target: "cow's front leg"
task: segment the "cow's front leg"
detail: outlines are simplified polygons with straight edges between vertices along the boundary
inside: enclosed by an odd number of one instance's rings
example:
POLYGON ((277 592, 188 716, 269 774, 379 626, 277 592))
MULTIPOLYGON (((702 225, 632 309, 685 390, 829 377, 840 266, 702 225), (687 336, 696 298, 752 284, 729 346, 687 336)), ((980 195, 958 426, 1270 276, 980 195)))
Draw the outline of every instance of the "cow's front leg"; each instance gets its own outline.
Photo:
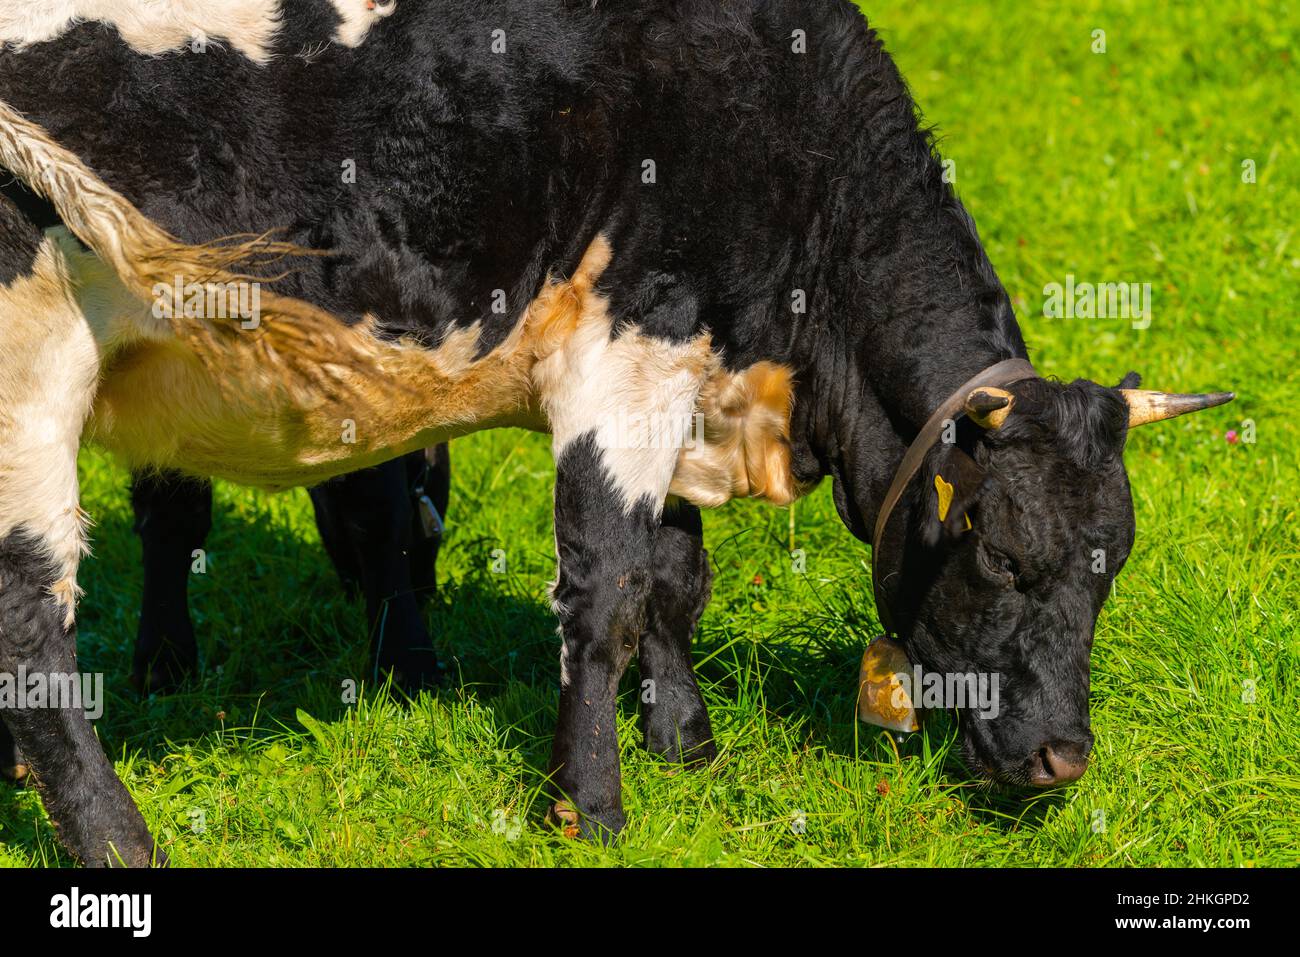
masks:
POLYGON ((647 627, 647 605, 655 588, 655 545, 665 501, 693 424, 702 386, 717 363, 708 336, 663 339, 650 330, 683 328, 685 296, 664 295, 662 310, 643 300, 636 303, 640 316, 616 318, 599 282, 613 254, 604 235, 594 240, 571 278, 551 284, 530 310, 530 320, 553 349, 532 370, 532 386, 550 425, 556 462, 555 529, 559 568, 553 596, 562 636, 559 714, 551 761, 551 780, 557 799, 550 812, 568 834, 604 838, 618 833, 625 821, 621 797, 616 698, 619 680, 647 627))
POLYGON ((553 813, 568 835, 608 839, 623 827, 616 698, 619 681, 636 650, 645 623, 647 603, 653 584, 652 560, 660 504, 647 498, 628 506, 602 463, 601 451, 591 435, 569 444, 558 459, 555 495, 555 530, 560 569, 552 597, 561 622, 562 639, 559 712, 550 767, 557 798, 553 813))
POLYGON ((533 375, 555 438, 555 543, 560 562, 553 595, 562 633, 559 718, 551 760, 552 782, 561 796, 551 810, 569 835, 608 837, 623 828, 616 699, 619 680, 646 630, 647 606, 655 585, 655 543, 664 506, 681 451, 692 426, 695 403, 712 356, 706 340, 673 343, 644 335, 631 325, 614 331, 603 299, 574 280, 582 304, 577 328, 557 354, 539 364, 533 375))
POLYGON ((702 521, 698 507, 679 501, 665 510, 655 538, 652 591, 638 653, 641 676, 642 724, 646 748, 673 762, 703 763, 711 760, 716 754, 709 717, 695 677, 690 647, 696 627, 711 594, 712 573, 703 543, 702 521))

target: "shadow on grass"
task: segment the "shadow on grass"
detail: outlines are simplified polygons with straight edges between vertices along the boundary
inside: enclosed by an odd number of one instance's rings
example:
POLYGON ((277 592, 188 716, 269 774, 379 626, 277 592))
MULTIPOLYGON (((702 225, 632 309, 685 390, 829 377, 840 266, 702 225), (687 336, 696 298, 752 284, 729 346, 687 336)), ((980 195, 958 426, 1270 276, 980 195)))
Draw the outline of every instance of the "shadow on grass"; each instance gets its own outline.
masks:
POLYGON ((856 721, 858 668, 865 641, 860 634, 871 631, 872 622, 840 624, 829 631, 815 621, 800 621, 782 629, 781 640, 764 643, 747 641, 741 646, 718 629, 706 629, 696 640, 696 659, 708 662, 698 670, 702 682, 713 682, 713 692, 724 697, 755 697, 755 685, 761 685, 761 706, 771 721, 797 722, 807 746, 835 756, 894 768, 901 762, 936 763, 935 769, 921 772, 931 787, 954 793, 980 822, 1007 831, 1040 823, 1052 810, 1068 802, 1069 788, 1044 791, 995 785, 976 775, 964 764, 957 741, 957 718, 949 712, 929 712, 924 715, 922 732, 905 735, 892 735, 856 721), (742 649, 725 665, 719 659, 728 648, 742 649))
POLYGON ((1031 792, 1010 790, 981 784, 972 787, 965 797, 965 804, 973 819, 978 822, 1005 832, 1010 832, 1026 828, 1035 828, 1044 823, 1048 815, 1068 804, 1069 787, 1040 792, 1031 792))
MULTIPOLYGON (((181 747, 198 745, 215 735, 235 733, 241 745, 291 732, 306 733, 296 716, 300 708, 322 722, 339 722, 353 706, 339 693, 342 681, 371 690, 363 605, 345 595, 314 533, 297 538, 272 522, 249 521, 226 510, 218 513, 208 547, 214 559, 211 575, 193 582, 191 601, 203 664, 200 676, 176 694, 139 699, 127 685, 141 586, 138 545, 127 512, 105 514, 95 537, 106 545, 86 568, 88 595, 82 610, 82 666, 104 672, 108 698, 98 732, 111 758, 135 751, 152 763, 181 747)), ((493 575, 484 570, 444 584, 429 600, 425 619, 450 677, 449 687, 433 693, 450 702, 473 696, 495 712, 503 746, 521 755, 526 787, 543 790, 558 697, 559 645, 554 618, 541 595, 526 583, 537 575, 493 575)), ((854 721, 858 659, 871 622, 764 621, 779 628, 780 642, 738 638, 724 607, 708 614, 694 645, 699 677, 708 698, 741 702, 741 707, 762 712, 764 721, 789 723, 809 745, 839 756, 887 765, 924 756, 920 734, 893 746, 883 734, 863 733, 854 721)), ((978 786, 948 747, 938 774, 963 795, 974 816, 1005 829, 1035 824, 1059 798, 1041 796, 1026 807, 1025 798, 978 786)), ((48 859, 52 842, 30 797, 0 784, 0 815, 7 844, 48 859)), ((634 663, 623 683, 618 705, 624 718, 635 718, 639 709, 639 677, 634 663)), ((929 738, 938 748, 952 733, 939 715, 929 738)), ((538 801, 531 816, 540 819, 547 803, 538 801)), ((452 539, 448 547, 475 547, 452 539)))

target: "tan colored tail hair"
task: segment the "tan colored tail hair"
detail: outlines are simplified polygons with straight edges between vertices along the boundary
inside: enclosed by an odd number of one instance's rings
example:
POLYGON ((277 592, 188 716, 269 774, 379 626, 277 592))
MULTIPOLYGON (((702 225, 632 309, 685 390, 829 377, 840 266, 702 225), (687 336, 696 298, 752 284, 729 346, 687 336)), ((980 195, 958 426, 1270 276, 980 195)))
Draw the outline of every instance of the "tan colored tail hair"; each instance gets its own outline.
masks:
MULTIPOLYGON (((320 254, 263 236, 239 236, 201 245, 185 244, 155 224, 87 167, 78 157, 52 140, 46 131, 0 100, 0 163, 30 188, 53 203, 66 226, 116 272, 126 286, 148 303, 157 301, 156 288, 174 289, 177 279, 210 287, 275 279, 250 272, 289 256, 320 254)), ((185 317, 183 303, 170 295, 161 307, 171 331, 192 350, 219 382, 238 391, 271 388, 302 396, 339 399, 349 388, 347 382, 379 375, 372 356, 339 318, 304 301, 260 290, 260 321, 256 329, 242 329, 239 318, 224 320, 185 317)))

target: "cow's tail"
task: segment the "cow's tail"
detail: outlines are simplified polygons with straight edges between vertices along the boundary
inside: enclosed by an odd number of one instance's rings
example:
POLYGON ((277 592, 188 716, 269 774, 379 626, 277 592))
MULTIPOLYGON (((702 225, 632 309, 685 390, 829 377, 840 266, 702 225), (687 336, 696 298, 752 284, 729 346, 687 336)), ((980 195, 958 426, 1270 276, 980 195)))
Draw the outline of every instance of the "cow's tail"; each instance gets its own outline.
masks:
POLYGON ((166 232, 102 180, 74 154, 53 141, 46 131, 0 100, 0 165, 53 204, 67 227, 117 273, 128 289, 150 304, 174 334, 224 383, 243 389, 274 387, 311 396, 341 398, 348 384, 373 371, 363 338, 334 316, 303 301, 274 294, 260 285, 275 277, 258 274, 279 259, 315 253, 265 237, 237 237, 202 245, 185 244, 166 232), (184 307, 197 285, 210 293, 260 305, 256 314, 237 314, 224 319, 195 314, 208 310, 184 307), (245 288, 256 283, 256 299, 245 288))

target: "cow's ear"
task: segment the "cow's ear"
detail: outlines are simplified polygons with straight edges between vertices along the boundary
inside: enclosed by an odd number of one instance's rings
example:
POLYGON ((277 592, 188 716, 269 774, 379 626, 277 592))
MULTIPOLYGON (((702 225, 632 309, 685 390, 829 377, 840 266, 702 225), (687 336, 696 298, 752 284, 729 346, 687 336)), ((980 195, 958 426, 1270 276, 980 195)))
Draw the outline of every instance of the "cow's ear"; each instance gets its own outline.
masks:
POLYGON ((1141 381, 1141 375, 1135 371, 1130 371, 1115 388, 1120 389, 1135 389, 1139 388, 1141 381))
POLYGON ((939 443, 929 457, 929 468, 921 473, 926 486, 921 489, 922 514, 920 523, 926 544, 932 548, 944 540, 955 541, 972 529, 972 509, 984 489, 987 474, 970 456, 955 444, 939 443))

